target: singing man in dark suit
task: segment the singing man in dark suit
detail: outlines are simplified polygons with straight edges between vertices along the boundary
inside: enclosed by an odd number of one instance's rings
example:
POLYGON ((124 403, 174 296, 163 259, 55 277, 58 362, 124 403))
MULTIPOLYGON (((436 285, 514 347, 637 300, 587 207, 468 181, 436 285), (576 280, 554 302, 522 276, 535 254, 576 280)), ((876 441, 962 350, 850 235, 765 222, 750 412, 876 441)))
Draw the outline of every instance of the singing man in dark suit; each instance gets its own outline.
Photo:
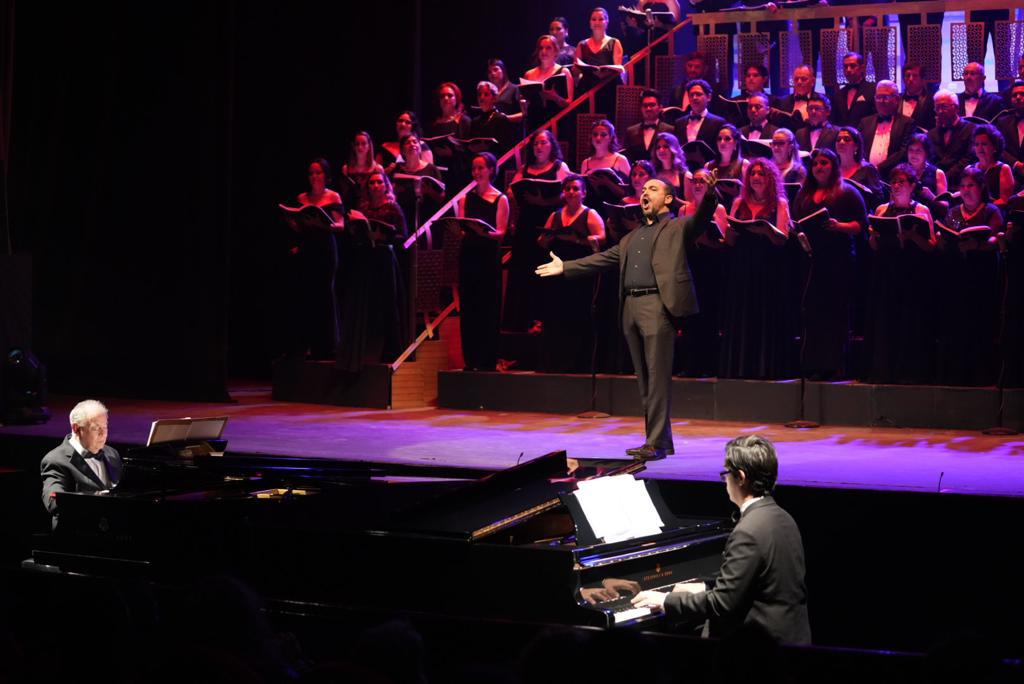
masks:
POLYGON ((61 492, 95 493, 112 489, 121 480, 122 462, 116 450, 106 444, 108 432, 108 411, 102 403, 94 400, 86 400, 77 404, 70 413, 71 434, 66 437, 62 444, 45 455, 41 463, 42 499, 45 506, 53 517, 52 524, 56 527, 59 515, 57 494, 61 492))
POLYGON ((908 61, 904 65, 902 70, 903 76, 904 92, 901 98, 899 112, 913 120, 915 126, 922 129, 926 132, 935 126, 935 118, 934 103, 926 82, 922 76, 922 67, 920 63, 908 61))
POLYGON ((708 636, 727 637, 746 624, 756 624, 778 641, 795 644, 809 644, 811 640, 805 579, 805 560, 801 535, 793 518, 775 502, 772 493, 777 479, 778 465, 774 446, 760 435, 746 435, 731 440, 726 446, 725 469, 721 474, 731 501, 739 507, 739 518, 727 541, 719 573, 711 587, 702 582, 678 584, 671 593, 644 590, 632 599, 633 605, 664 610, 669 617, 708 619, 708 636))
POLYGON ((794 133, 801 150, 811 151, 826 148, 834 151, 837 130, 830 121, 831 105, 829 98, 825 95, 819 93, 815 93, 810 96, 808 104, 808 125, 795 131, 794 133))
POLYGON ((890 80, 881 80, 876 85, 875 102, 878 113, 867 117, 860 122, 859 130, 863 139, 864 153, 869 162, 877 168, 882 179, 888 178, 891 169, 906 159, 906 151, 914 126, 911 119, 898 113, 899 97, 897 85, 890 80))
POLYGON ((716 193, 710 191, 717 181, 717 173, 700 175, 709 188, 695 215, 688 218, 675 218, 671 212, 676 200, 665 181, 651 178, 642 189, 640 203, 645 219, 640 227, 630 232, 616 245, 602 252, 564 263, 554 252, 550 252, 551 261, 538 267, 535 272, 543 278, 564 274, 569 279, 618 267, 620 276, 620 313, 624 332, 638 381, 645 420, 646 441, 643 445, 626 451, 637 460, 661 459, 674 452, 670 419, 671 383, 677 319, 698 313, 698 304, 687 257, 687 249, 710 222, 717 204, 716 193))
POLYGON ((1004 99, 998 94, 985 91, 984 86, 986 76, 982 63, 972 62, 964 66, 962 76, 965 88, 959 99, 959 113, 961 117, 977 117, 993 123, 993 118, 1006 108, 1004 99))
POLYGON ((858 53, 852 52, 845 55, 843 59, 843 69, 847 83, 832 95, 832 123, 838 127, 846 125, 856 127, 863 118, 875 113, 874 93, 875 85, 865 80, 866 74, 866 62, 863 56, 858 53))
POLYGON ((642 122, 626 128, 623 142, 625 155, 632 163, 641 159, 650 160, 651 156, 651 146, 656 135, 662 132, 673 132, 673 126, 660 120, 662 108, 659 91, 647 89, 643 91, 641 97, 641 110, 642 122))
MULTIPOLYGON (((690 113, 676 120, 675 125, 675 135, 683 146, 696 140, 702 141, 713 151, 717 149, 717 135, 722 126, 726 123, 725 119, 710 112, 708 108, 712 93, 712 89, 708 82, 699 79, 688 82, 686 89, 688 94, 690 105, 690 113)), ((692 171, 706 163, 712 159, 687 153, 687 167, 692 171)))
POLYGON ((973 132, 976 125, 961 118, 958 112, 958 99, 955 93, 942 89, 935 93, 933 98, 936 114, 937 126, 929 131, 928 136, 932 148, 933 162, 937 167, 944 170, 947 177, 948 187, 955 188, 959 187, 960 176, 965 168, 976 161, 973 151, 973 132))

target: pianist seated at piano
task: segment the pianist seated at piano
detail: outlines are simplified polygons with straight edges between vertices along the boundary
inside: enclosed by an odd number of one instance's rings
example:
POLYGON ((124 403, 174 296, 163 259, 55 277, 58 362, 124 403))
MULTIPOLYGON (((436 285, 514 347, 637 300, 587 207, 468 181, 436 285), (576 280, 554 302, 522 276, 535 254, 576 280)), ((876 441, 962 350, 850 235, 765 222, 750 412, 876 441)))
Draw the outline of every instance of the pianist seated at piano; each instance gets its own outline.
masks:
POLYGON ((108 432, 108 410, 101 402, 89 399, 78 403, 70 413, 71 432, 60 445, 45 455, 41 463, 42 493, 43 503, 52 516, 52 526, 56 527, 58 519, 58 505, 57 494, 63 492, 96 493, 111 490, 121 480, 122 464, 118 451, 106 444, 108 432))
POLYGON ((725 469, 721 474, 731 501, 739 507, 738 520, 726 543, 719 572, 710 588, 699 582, 679 584, 670 592, 642 591, 631 600, 634 606, 663 610, 669 618, 707 620, 707 634, 712 637, 725 637, 737 632, 744 624, 755 623, 781 643, 810 644, 811 635, 808 617, 804 553, 800 532, 793 518, 775 502, 771 494, 776 483, 778 468, 774 445, 759 435, 745 435, 732 440, 726 446, 725 469))

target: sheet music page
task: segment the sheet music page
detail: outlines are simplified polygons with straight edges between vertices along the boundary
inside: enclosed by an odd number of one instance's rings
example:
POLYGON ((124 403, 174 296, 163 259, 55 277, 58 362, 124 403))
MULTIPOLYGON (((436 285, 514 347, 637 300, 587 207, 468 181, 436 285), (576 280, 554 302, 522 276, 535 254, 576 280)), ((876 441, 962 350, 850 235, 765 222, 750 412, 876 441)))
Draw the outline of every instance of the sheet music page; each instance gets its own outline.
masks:
POLYGON ((606 544, 659 533, 663 524, 643 482, 635 480, 629 473, 615 476, 597 478, 580 482, 575 495, 596 537, 603 539, 606 544))
POLYGON ((167 419, 155 421, 152 426, 149 441, 147 445, 151 445, 165 442, 183 440, 187 438, 191 421, 188 419, 167 419))
POLYGON ((188 435, 188 439, 220 439, 224 426, 227 421, 227 417, 214 417, 212 418, 206 418, 194 419, 189 430, 188 435))

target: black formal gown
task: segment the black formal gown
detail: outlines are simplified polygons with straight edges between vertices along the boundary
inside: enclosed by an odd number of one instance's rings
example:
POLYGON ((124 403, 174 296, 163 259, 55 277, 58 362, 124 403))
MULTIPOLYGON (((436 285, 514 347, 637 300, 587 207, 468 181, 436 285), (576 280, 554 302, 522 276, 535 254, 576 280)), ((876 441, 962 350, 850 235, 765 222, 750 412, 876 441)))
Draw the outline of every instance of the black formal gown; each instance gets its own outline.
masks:
MULTIPOLYGON (((855 285, 854 236, 838 231, 822 230, 809 233, 808 237, 813 251, 803 295, 803 326, 802 371, 805 376, 818 379, 837 379, 846 377, 850 321, 851 294, 855 285)), ((865 205, 860 193, 848 184, 843 183, 835 195, 821 204, 814 202, 812 192, 802 191, 798 194, 793 213, 796 220, 805 217, 822 208, 827 208, 831 217, 841 222, 858 221, 862 228, 867 225, 865 205)))
MULTIPOLYGON (((1007 253, 1004 262, 1005 292, 1003 306, 1004 317, 1000 339, 1004 366, 1003 375, 1004 385, 1008 387, 1024 387, 1024 225, 1008 226, 1007 253)), ((1024 198, 1018 196, 1008 202, 1008 210, 1024 210, 1024 198)))
MULTIPOLYGON (((387 169, 391 177, 397 202, 409 228, 410 232, 414 231, 436 213, 443 203, 424 189, 418 205, 414 182, 404 179, 396 179, 397 173, 412 176, 428 176, 440 181, 442 177, 440 172, 434 164, 430 163, 425 165, 417 171, 408 171, 397 165, 387 169)), ((432 227, 433 248, 441 248, 443 236, 440 230, 435 231, 432 227)), ((421 247, 425 246, 425 240, 421 239, 419 243, 421 247)))
MULTIPOLYGON (((690 377, 708 377, 717 375, 719 366, 722 294, 729 256, 727 247, 707 245, 702 238, 687 246, 687 259, 700 309, 698 313, 687 317, 683 322, 675 359, 674 373, 690 377)), ((720 233, 718 225, 706 225, 700 231, 702 237, 717 241, 720 233)))
MULTIPOLYGON (((616 84, 621 82, 617 76, 606 76, 599 78, 592 72, 584 71, 581 76, 579 83, 578 92, 581 94, 600 84, 605 84, 598 92, 595 99, 596 111, 610 117, 615 114, 615 100, 616 84)), ((578 45, 582 62, 596 66, 608 66, 614 64, 614 47, 619 41, 614 38, 609 38, 599 51, 595 52, 590 48, 589 40, 580 41, 578 45)))
MULTIPOLYGON (((473 232, 466 232, 462 238, 459 255, 460 331, 466 370, 495 370, 498 352, 501 286, 501 271, 498 240, 483 237, 473 232)), ((465 217, 482 220, 492 227, 496 226, 499 195, 493 202, 485 199, 475 192, 471 192, 465 198, 465 217)))
MULTIPOLYGON (((872 251, 865 322, 865 380, 870 383, 889 384, 927 384, 933 381, 935 356, 933 253, 925 252, 914 242, 906 239, 902 247, 897 236, 877 235, 878 249, 872 251)), ((910 207, 897 207, 890 204, 881 215, 891 217, 915 213, 917 202, 912 200, 910 207)))
MULTIPOLYGON (((787 252, 784 245, 775 245, 768 237, 742 232, 729 252, 728 274, 723 284, 721 342, 719 376, 727 378, 775 379, 791 376, 795 369, 794 331, 788 328, 793 319, 787 314, 795 308, 795 302, 786 301, 786 280, 787 252)), ((755 215, 744 201, 737 207, 736 218, 741 220, 764 219, 774 224, 777 216, 775 205, 760 208, 755 215)))

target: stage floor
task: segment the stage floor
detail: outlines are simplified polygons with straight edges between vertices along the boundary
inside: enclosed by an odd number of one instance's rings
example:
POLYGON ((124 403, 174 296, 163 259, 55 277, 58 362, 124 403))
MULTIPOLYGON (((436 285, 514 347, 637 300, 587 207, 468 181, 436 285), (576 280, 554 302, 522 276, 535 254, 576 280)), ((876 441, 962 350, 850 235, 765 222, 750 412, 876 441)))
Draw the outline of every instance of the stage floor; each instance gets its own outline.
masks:
MULTIPOLYGON (((572 457, 624 457, 624 450, 641 443, 642 418, 619 416, 591 421, 568 415, 439 409, 371 410, 271 401, 269 386, 232 387, 233 405, 114 399, 105 401, 111 412, 111 441, 116 444, 143 444, 153 419, 229 415, 225 432, 229 452, 297 456, 411 466, 499 470, 562 448, 572 457)), ((721 469, 724 443, 736 435, 758 432, 775 441, 779 452, 781 485, 1013 496, 1024 496, 1024 436, 996 437, 968 431, 877 428, 823 427, 811 430, 790 430, 781 425, 717 421, 673 420, 676 455, 648 465, 645 478, 714 481, 721 469)), ((0 427, 0 434, 51 436, 57 442, 67 431, 67 417, 74 400, 54 395, 49 405, 55 416, 45 425, 0 427)))

